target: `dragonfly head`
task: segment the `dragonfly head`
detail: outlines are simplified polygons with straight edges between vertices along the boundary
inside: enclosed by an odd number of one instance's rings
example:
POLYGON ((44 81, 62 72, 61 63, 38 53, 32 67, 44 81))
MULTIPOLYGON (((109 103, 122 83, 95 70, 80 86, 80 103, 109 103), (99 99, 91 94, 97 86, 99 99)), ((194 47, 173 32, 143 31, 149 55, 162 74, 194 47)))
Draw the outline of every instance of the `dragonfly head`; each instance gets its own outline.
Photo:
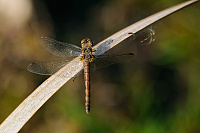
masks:
POLYGON ((89 47, 87 46, 91 47, 93 44, 92 40, 90 38, 86 38, 82 40, 81 43, 82 48, 85 47, 89 47))

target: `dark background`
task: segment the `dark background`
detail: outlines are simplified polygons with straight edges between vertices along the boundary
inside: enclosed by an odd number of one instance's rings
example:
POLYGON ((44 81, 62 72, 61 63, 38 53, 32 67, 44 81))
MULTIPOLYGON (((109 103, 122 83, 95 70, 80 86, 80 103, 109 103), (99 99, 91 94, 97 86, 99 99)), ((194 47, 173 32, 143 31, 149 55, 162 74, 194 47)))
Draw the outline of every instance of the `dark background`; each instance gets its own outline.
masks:
MULTIPOLYGON (((134 61, 113 65, 107 68, 97 70, 91 74, 92 107, 90 116, 85 114, 84 105, 84 81, 83 74, 80 74, 74 82, 71 80, 65 85, 39 109, 39 110, 26 124, 20 132, 23 133, 55 133, 59 132, 82 133, 96 133, 100 132, 129 133, 135 132, 140 133, 195 133, 200 131, 200 81, 200 62, 199 58, 200 54, 200 39, 199 26, 200 20, 199 15, 200 11, 199 2, 165 18, 140 32, 123 42, 113 50, 116 53, 121 53, 132 52, 136 55, 134 61)), ((80 46, 80 42, 83 38, 88 37, 92 38, 95 44, 127 26, 159 11, 185 1, 179 0, 174 1, 162 0, 147 1, 135 0, 98 0, 94 1, 90 0, 71 0, 66 1, 62 0, 36 0, 32 1, 23 0, 14 2, 5 1, 0 3, 0 101, 0 120, 1 122, 36 88, 48 77, 34 74, 27 71, 26 66, 33 61, 42 60, 49 60, 57 58, 46 51, 39 43, 40 36, 47 36, 63 42, 71 43, 80 46)))

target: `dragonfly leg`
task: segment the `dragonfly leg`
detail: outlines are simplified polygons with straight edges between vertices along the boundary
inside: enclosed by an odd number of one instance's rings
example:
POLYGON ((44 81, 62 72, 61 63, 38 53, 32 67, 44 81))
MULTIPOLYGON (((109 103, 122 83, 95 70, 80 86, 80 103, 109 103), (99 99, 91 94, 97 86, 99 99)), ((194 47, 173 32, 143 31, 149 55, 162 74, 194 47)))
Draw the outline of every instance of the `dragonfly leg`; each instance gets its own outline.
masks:
POLYGON ((134 40, 136 38, 136 34, 131 32, 128 33, 131 37, 132 35, 134 40))
POLYGON ((82 71, 79 72, 79 73, 74 76, 73 77, 73 83, 75 80, 79 75, 82 71))
POLYGON ((73 77, 73 82, 74 82, 77 76, 75 77, 73 77))

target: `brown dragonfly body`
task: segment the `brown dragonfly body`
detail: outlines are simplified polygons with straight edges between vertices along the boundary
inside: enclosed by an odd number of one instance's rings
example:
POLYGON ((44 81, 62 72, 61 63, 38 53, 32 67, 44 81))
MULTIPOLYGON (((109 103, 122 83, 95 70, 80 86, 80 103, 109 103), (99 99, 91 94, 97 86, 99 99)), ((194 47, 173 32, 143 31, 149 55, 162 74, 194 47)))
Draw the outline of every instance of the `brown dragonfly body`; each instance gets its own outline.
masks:
POLYGON ((61 68, 71 61, 73 59, 79 56, 81 61, 83 62, 84 68, 85 88, 85 95, 86 93, 85 100, 85 105, 86 113, 89 114, 90 112, 90 69, 96 69, 106 67, 112 64, 121 62, 121 60, 127 59, 131 57, 135 54, 130 53, 126 54, 114 55, 93 55, 93 51, 92 47, 93 43, 91 39, 87 38, 83 39, 81 42, 81 48, 75 45, 67 43, 60 42, 50 38, 46 37, 42 37, 41 40, 41 44, 46 50, 55 55, 61 57, 66 57, 66 59, 57 60, 49 61, 40 61, 34 62, 29 65, 28 64, 27 70, 34 73, 42 75, 51 75, 58 71, 61 68))
POLYGON ((82 40, 81 43, 82 48, 81 51, 82 52, 81 59, 82 60, 84 61, 84 71, 85 87, 85 105, 86 113, 89 114, 90 110, 90 64, 93 60, 94 57, 92 53, 93 52, 92 49, 92 40, 88 38, 86 38, 82 40))

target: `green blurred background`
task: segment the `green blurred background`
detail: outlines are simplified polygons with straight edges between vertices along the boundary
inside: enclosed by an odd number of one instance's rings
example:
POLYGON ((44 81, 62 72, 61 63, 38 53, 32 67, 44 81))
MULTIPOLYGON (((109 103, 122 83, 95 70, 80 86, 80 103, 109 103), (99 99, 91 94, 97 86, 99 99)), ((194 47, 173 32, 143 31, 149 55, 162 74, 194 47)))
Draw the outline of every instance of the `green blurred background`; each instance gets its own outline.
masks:
MULTIPOLYGON (((121 43, 119 47, 114 48, 115 52, 120 53, 133 52, 136 54, 134 61, 113 65, 107 68, 97 70, 91 74, 92 107, 90 116, 85 114, 84 105, 84 79, 82 73, 74 82, 71 80, 67 83, 52 97, 46 102, 26 124, 19 132, 24 133, 101 133, 103 132, 116 133, 200 133, 200 58, 200 35, 199 31, 200 27, 200 4, 196 3, 165 18, 142 31, 121 43), (155 36, 150 34, 155 32, 155 36)), ((0 120, 1 122, 36 88, 49 76, 42 76, 31 73, 26 70, 26 66, 33 61, 57 59, 39 45, 39 38, 42 36, 47 36, 63 42, 73 43, 80 46, 80 42, 83 38, 88 37, 92 38, 95 44, 106 38, 119 30, 152 14, 179 3, 184 2, 183 0, 174 0, 176 1, 162 0, 147 1, 141 0, 98 0, 94 1, 90 0, 56 0, 22 0, 14 1, 0 0, 0 90, 0 120)))

